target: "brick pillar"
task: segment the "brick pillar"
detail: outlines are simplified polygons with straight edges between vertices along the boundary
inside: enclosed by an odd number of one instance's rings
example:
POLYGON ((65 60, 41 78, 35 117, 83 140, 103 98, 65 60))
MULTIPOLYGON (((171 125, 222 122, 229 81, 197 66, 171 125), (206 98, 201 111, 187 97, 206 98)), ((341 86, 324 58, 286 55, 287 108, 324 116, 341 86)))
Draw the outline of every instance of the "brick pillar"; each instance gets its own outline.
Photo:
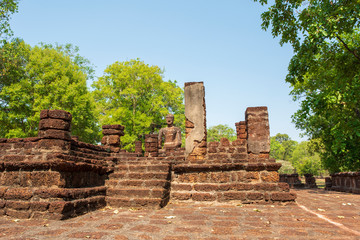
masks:
POLYGON ((237 139, 247 139, 247 134, 246 123, 245 121, 242 121, 235 123, 237 135, 237 139))
POLYGON ((305 186, 308 188, 317 188, 315 176, 314 178, 313 174, 304 174, 305 180, 305 186))
POLYGON ((140 141, 135 141, 135 152, 137 155, 138 156, 142 156, 142 142, 140 141))
POLYGON ((120 125, 103 125, 102 127, 103 131, 102 132, 104 136, 103 137, 101 141, 101 143, 102 145, 111 147, 116 148, 120 148, 120 142, 121 144, 120 137, 123 136, 124 136, 124 126, 120 125))
POLYGON ((203 160, 207 153, 207 146, 206 117, 205 92, 203 82, 190 82, 185 84, 184 90, 185 94, 185 106, 186 128, 185 152, 185 156, 189 161, 198 160, 203 160))
POLYGON ((248 151, 250 158, 255 157, 259 158, 268 159, 270 150, 270 132, 269 127, 268 112, 267 107, 248 107, 245 114, 246 116, 247 142, 248 146, 248 151))
POLYGON ((61 152, 70 150, 71 142, 71 135, 70 130, 72 117, 70 113, 66 111, 60 110, 42 110, 40 114, 40 119, 39 126, 38 137, 43 138, 39 142, 39 148, 54 151, 61 151, 61 152))
POLYGON ((325 190, 331 190, 332 185, 332 181, 331 177, 326 177, 325 180, 325 190))
POLYGON ((146 134, 145 137, 145 157, 157 157, 158 155, 158 134, 146 134))

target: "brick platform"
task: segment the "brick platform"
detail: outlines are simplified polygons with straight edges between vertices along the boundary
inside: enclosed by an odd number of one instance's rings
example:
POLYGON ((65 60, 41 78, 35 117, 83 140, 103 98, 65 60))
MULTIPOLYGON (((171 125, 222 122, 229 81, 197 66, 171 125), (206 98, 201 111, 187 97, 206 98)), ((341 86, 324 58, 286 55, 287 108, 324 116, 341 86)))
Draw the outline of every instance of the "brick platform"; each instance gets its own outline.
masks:
POLYGON ((347 239, 360 239, 359 211, 360 201, 357 195, 339 192, 316 190, 295 190, 298 196, 297 203, 282 205, 237 204, 233 203, 216 204, 212 203, 169 204, 164 208, 156 210, 141 208, 106 208, 75 218, 61 221, 57 220, 16 219, 5 216, 0 216, 0 239, 99 239, 136 240, 140 239, 175 240, 205 239, 210 240, 269 239, 334 239, 342 240, 347 239), (327 218, 337 224, 337 226, 307 211, 303 207, 327 218))
POLYGON ((269 157, 270 143, 267 107, 253 107, 246 110, 245 121, 238 124, 238 139, 232 142, 225 138, 218 142, 207 143, 205 138, 196 144, 195 150, 186 157, 186 149, 182 148, 167 149, 160 152, 157 145, 157 134, 145 134, 145 152, 143 157, 139 142, 137 145, 137 152, 130 153, 120 149, 120 139, 124 134, 124 127, 120 125, 103 125, 102 146, 84 143, 71 136, 71 114, 61 110, 43 110, 40 115, 39 134, 37 138, 13 139, 0 139, 0 214, 20 218, 64 219, 78 216, 105 206, 116 207, 142 207, 157 208, 164 207, 169 201, 204 202, 221 203, 231 201, 242 203, 260 203, 294 202, 297 195, 289 190, 288 184, 279 182, 278 169, 282 166, 269 157))

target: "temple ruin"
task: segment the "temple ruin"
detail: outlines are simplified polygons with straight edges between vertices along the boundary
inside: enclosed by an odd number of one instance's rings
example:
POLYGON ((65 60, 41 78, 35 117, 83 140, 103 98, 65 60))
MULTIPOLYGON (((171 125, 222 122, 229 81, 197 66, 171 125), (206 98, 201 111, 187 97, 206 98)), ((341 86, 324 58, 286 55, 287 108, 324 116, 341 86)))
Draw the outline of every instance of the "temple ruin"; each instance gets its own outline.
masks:
POLYGON ((135 152, 130 152, 120 149, 120 139, 124 134, 124 127, 120 125, 103 125, 103 137, 101 146, 81 142, 75 137, 71 137, 70 129, 72 117, 70 113, 60 110, 41 110, 38 137, 24 138, 0 139, 0 215, 6 215, 17 218, 33 218, 64 219, 77 216, 106 206, 119 207, 150 207, 157 208, 164 207, 170 201, 191 202, 195 201, 218 202, 261 203, 294 202, 297 196, 290 191, 287 183, 279 182, 278 170, 282 165, 269 158, 270 144, 268 112, 266 107, 249 107, 245 113, 245 121, 236 122, 237 139, 232 142, 225 138, 218 142, 206 142, 206 121, 205 90, 202 82, 185 83, 186 148, 170 147, 159 150, 159 134, 146 134, 144 144, 145 152, 142 154, 142 142, 135 142, 135 152))

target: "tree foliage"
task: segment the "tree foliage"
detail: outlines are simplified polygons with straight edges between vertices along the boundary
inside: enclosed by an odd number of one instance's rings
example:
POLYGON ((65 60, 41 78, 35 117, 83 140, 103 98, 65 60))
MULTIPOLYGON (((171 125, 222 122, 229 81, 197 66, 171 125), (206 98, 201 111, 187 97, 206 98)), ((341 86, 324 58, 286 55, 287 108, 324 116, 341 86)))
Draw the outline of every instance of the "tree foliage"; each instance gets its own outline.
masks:
POLYGON ((324 174, 325 172, 323 168, 321 163, 319 154, 309 151, 309 142, 307 141, 303 141, 298 144, 295 148, 292 154, 291 161, 292 164, 300 175, 309 174, 317 175, 324 174))
MULTIPOLYGON (((291 93, 296 101, 301 101, 301 107, 293 116, 296 127, 303 130, 310 138, 319 140, 319 147, 322 161, 325 167, 332 172, 341 171, 355 171, 360 169, 360 37, 359 29, 360 25, 360 0, 328 0, 324 1, 314 0, 293 0, 283 1, 277 0, 262 15, 262 26, 266 31, 270 26, 273 37, 280 37, 280 44, 289 43, 293 47, 294 55, 290 61, 286 81, 291 84, 293 89, 291 93)), ((267 0, 257 0, 262 4, 267 4, 267 0)))
POLYGON ((18 0, 1 0, 0 3, 0 38, 2 39, 12 35, 12 32, 10 27, 9 22, 10 19, 12 14, 18 11, 18 0))
POLYGON ((160 129, 165 123, 165 116, 170 113, 175 116, 174 125, 184 129, 184 119, 183 90, 175 84, 177 82, 168 81, 164 81, 162 76, 163 72, 158 66, 151 66, 138 59, 122 62, 116 62, 106 68, 103 76, 98 79, 93 85, 94 89, 93 93, 98 109, 101 114, 100 120, 101 124, 121 124, 125 126, 125 136, 121 139, 124 148, 129 150, 133 148, 133 143, 143 135, 160 129))
POLYGON ((0 123, 0 136, 9 138, 12 137, 28 137, 37 135, 40 111, 44 109, 62 109, 71 112, 73 116, 72 125, 72 134, 79 136, 81 141, 94 142, 99 140, 99 129, 96 123, 95 107, 90 94, 87 89, 86 82, 87 78, 91 75, 90 66, 86 59, 80 57, 77 53, 77 49, 69 45, 61 46, 43 45, 31 47, 21 40, 15 39, 14 41, 6 43, 0 49, 0 123))
POLYGON ((295 148, 298 143, 290 138, 287 134, 281 134, 279 133, 275 136, 270 138, 270 149, 271 149, 270 153, 270 157, 279 160, 284 160, 289 161, 295 148))
POLYGON ((219 142, 221 138, 226 138, 232 141, 236 140, 236 134, 235 130, 227 125, 218 124, 220 125, 213 126, 207 129, 207 141, 210 142, 216 141, 219 142))

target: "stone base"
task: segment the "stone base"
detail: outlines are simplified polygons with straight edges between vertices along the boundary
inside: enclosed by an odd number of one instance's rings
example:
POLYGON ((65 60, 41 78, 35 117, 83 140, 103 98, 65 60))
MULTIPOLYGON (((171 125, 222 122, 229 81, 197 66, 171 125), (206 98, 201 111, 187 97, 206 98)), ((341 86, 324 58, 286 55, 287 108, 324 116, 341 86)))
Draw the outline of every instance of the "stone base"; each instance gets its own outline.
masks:
POLYGON ((279 183, 279 175, 277 171, 280 166, 278 164, 270 162, 265 162, 254 164, 245 163, 229 164, 181 164, 173 167, 173 173, 171 189, 171 201, 213 201, 220 202, 237 200, 243 203, 259 203, 282 202, 293 202, 296 198, 296 194, 289 191, 289 185, 286 183, 279 183))
POLYGON ((83 214, 106 206, 105 198, 106 188, 104 187, 81 188, 77 189, 53 188, 23 188, 1 187, 0 190, 0 209, 3 214, 11 217, 20 218, 28 218, 61 219, 65 219, 83 214))

